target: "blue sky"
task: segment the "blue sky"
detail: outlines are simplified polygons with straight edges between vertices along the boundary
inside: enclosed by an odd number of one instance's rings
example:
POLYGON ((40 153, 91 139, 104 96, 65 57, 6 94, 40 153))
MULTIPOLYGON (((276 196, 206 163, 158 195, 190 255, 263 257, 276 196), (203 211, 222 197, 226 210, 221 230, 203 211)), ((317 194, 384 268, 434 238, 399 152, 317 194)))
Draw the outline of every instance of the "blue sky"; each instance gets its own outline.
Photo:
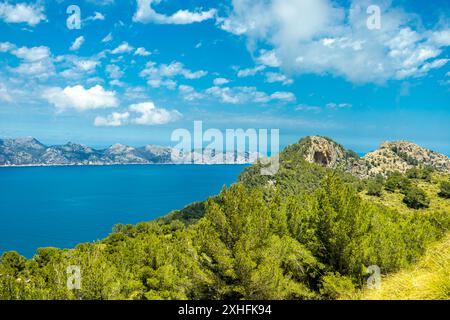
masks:
POLYGON ((118 142, 136 146, 150 143, 169 145, 171 132, 177 128, 193 129, 193 120, 202 120, 205 128, 265 128, 280 129, 281 146, 295 142, 302 136, 315 134, 326 135, 359 152, 374 150, 382 141, 406 139, 450 155, 450 82, 449 53, 450 37, 449 20, 450 6, 447 0, 434 0, 432 5, 422 0, 395 1, 263 0, 208 1, 204 0, 94 0, 76 1, 81 13, 81 29, 69 29, 67 9, 74 1, 57 0, 37 1, 0 1, 0 137, 34 136, 48 145, 73 141, 99 147, 118 142), (380 9, 380 28, 369 28, 367 8, 374 5, 380 9))

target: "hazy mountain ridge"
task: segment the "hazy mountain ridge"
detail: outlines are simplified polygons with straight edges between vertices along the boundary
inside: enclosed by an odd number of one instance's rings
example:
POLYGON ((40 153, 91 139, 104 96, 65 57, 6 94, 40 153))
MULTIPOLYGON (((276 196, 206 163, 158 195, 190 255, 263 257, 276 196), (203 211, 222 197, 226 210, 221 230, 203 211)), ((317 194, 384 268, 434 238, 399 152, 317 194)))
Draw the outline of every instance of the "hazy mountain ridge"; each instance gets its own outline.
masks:
MULTIPOLYGON (((152 145, 147 145, 142 147, 136 148, 121 144, 115 144, 105 149, 94 149, 85 145, 70 142, 63 145, 47 146, 32 137, 27 138, 7 139, 0 139, 0 166, 40 166, 63 165, 103 165, 126 164, 157 164, 190 163, 191 158, 202 159, 195 164, 220 164, 225 163, 225 156, 230 154, 222 153, 223 157, 212 157, 211 154, 216 154, 211 150, 204 150, 202 158, 202 152, 198 151, 192 151, 176 157, 176 161, 173 161, 171 148, 152 145)), ((235 152, 231 157, 234 163, 239 164, 249 163, 251 158, 248 153, 239 153, 235 152)))

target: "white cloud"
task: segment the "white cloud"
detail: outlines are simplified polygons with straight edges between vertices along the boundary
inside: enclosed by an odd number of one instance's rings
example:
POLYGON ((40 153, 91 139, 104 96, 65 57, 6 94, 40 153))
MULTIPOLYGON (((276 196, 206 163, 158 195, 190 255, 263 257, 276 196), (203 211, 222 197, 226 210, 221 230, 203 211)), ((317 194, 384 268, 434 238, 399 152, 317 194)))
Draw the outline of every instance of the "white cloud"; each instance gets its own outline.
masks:
POLYGON ((12 102, 13 101, 12 97, 9 92, 7 86, 2 83, 0 83, 0 101, 8 102, 12 102))
POLYGON ((69 49, 69 50, 74 51, 78 50, 82 46, 85 41, 85 38, 82 36, 80 36, 76 38, 69 49))
POLYGON ((111 126, 115 127, 120 126, 125 123, 128 119, 131 113, 127 112, 121 113, 115 112, 114 112, 106 117, 97 116, 94 121, 94 125, 97 126, 111 126))
POLYGON ((21 63, 18 67, 10 69, 11 71, 27 77, 34 77, 40 79, 45 79, 49 77, 54 74, 55 69, 53 63, 51 59, 51 53, 49 48, 44 46, 37 47, 33 47, 31 48, 23 47, 12 50, 11 53, 23 61, 21 63))
POLYGON ((31 48, 23 47, 19 48, 12 51, 12 54, 18 57, 19 58, 29 62, 33 62, 43 60, 49 58, 51 54, 49 48, 45 46, 41 46, 37 47, 33 47, 31 48))
POLYGON ((351 108, 352 106, 352 104, 348 103, 337 103, 331 102, 333 103, 329 103, 325 106, 329 109, 336 110, 340 109, 344 109, 351 108))
POLYGON ((196 71, 192 71, 184 67, 184 65, 180 62, 175 61, 169 64, 164 64, 158 65, 154 62, 150 61, 146 65, 145 69, 140 72, 141 77, 147 78, 147 83, 152 87, 157 88, 162 87, 166 87, 170 89, 176 89, 177 83, 171 78, 180 77, 191 80, 200 78, 206 76, 207 72, 202 70, 196 71))
POLYGON ((46 19, 43 6, 36 4, 16 3, 18 4, 13 5, 7 2, 2 2, 0 5, 0 19, 8 23, 26 23, 31 26, 35 26, 46 19))
POLYGON ((241 78, 244 77, 255 76, 258 72, 263 71, 266 67, 262 65, 260 65, 253 68, 249 68, 240 70, 238 71, 237 76, 241 78))
POLYGON ((134 50, 135 49, 126 42, 121 43, 118 47, 111 51, 112 54, 117 54, 128 53, 134 50))
POLYGON ((179 120, 183 116, 176 110, 169 110, 162 108, 157 108, 153 102, 143 102, 145 103, 134 104, 129 107, 130 111, 140 114, 138 118, 134 119, 133 122, 140 125, 160 125, 179 120))
POLYGON ((109 108, 118 106, 118 100, 114 91, 106 91, 102 86, 98 85, 91 88, 87 89, 80 85, 72 86, 68 86, 63 89, 58 87, 54 87, 46 89, 43 94, 43 98, 60 110, 63 110, 72 108, 81 111, 92 109, 109 108))
POLYGON ((86 19, 85 21, 101 21, 105 20, 105 16, 102 13, 98 12, 94 12, 94 15, 87 18, 86 19))
POLYGON ((169 16, 156 12, 152 7, 153 4, 158 4, 161 0, 137 0, 137 10, 133 17, 133 21, 138 22, 144 23, 167 24, 189 24, 196 23, 215 18, 216 10, 212 9, 205 11, 196 11, 194 12, 186 10, 180 10, 169 16))
POLYGON ((340 7, 334 0, 234 0, 232 13, 226 18, 218 21, 222 29, 232 33, 247 36, 249 49, 260 53, 255 62, 270 66, 280 66, 283 70, 299 74, 310 73, 322 75, 329 74, 343 77, 352 82, 359 83, 375 82, 381 83, 391 79, 403 79, 416 76, 422 76, 443 63, 432 63, 443 53, 443 49, 450 45, 450 31, 448 27, 440 27, 432 31, 421 28, 414 31, 414 26, 418 24, 416 15, 409 14, 399 8, 391 6, 391 1, 383 1, 381 7, 382 25, 380 30, 369 30, 366 25, 368 15, 366 10, 373 2, 369 0, 352 0, 349 7, 340 7), (260 52, 259 45, 273 49, 260 52))
POLYGON ((177 84, 176 82, 170 79, 167 79, 155 78, 153 79, 148 79, 147 84, 154 88, 156 88, 165 87, 171 90, 173 90, 176 88, 177 84))
POLYGON ((73 63, 78 70, 85 72, 89 72, 95 70, 95 69, 100 63, 99 61, 88 59, 76 59, 72 61, 74 62, 73 63))
POLYGON ((109 34, 105 36, 102 40, 103 43, 109 42, 113 40, 113 38, 112 33, 109 33, 109 34))
POLYGON ((192 86, 186 85, 180 85, 178 88, 184 100, 189 101, 201 100, 202 99, 206 96, 205 95, 196 91, 192 86))
POLYGON ((46 79, 55 74, 55 70, 54 66, 49 59, 45 60, 42 60, 34 62, 26 62, 22 63, 17 67, 10 70, 23 76, 32 77, 40 79, 46 79))
POLYGON ((1 42, 0 45, 0 52, 8 52, 12 50, 14 47, 15 49, 15 45, 9 42, 1 42))
POLYGON ((288 85, 293 83, 293 80, 285 76, 284 74, 271 72, 268 72, 265 74, 266 78, 266 82, 271 83, 275 83, 279 82, 283 84, 284 85, 288 85))
POLYGON ((260 56, 255 60, 259 63, 270 67, 279 67, 281 64, 277 56, 275 51, 260 50, 260 56))
POLYGON ((123 82, 117 79, 113 79, 115 80, 112 80, 108 83, 112 86, 121 87, 126 87, 126 84, 123 82))
POLYGON ((218 99, 223 103, 232 104, 255 103, 268 103, 272 101, 280 101, 287 102, 294 101, 295 97, 293 93, 289 92, 276 92, 270 95, 264 92, 258 90, 254 87, 223 87, 215 86, 206 90, 205 93, 210 96, 218 99))
POLYGON ((273 100, 277 100, 284 101, 288 102, 293 101, 296 99, 295 95, 291 92, 275 92, 269 97, 273 100))
POLYGON ((117 79, 121 78, 124 74, 122 70, 121 70, 119 66, 110 64, 112 65, 106 65, 106 71, 108 74, 110 78, 117 79))
POLYGON ((135 55, 143 56, 147 56, 151 55, 151 52, 147 51, 145 48, 141 47, 140 47, 138 48, 137 48, 134 54, 135 55))
POLYGON ((223 85, 229 83, 229 80, 224 78, 215 78, 213 81, 214 85, 217 86, 223 85))

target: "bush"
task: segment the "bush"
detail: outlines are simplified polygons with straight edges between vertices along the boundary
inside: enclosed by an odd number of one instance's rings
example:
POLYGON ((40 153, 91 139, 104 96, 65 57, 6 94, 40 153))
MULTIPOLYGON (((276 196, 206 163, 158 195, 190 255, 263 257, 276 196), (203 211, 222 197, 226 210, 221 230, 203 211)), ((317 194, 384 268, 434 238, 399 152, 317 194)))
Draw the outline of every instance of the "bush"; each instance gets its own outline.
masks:
POLYGON ((415 209, 428 208, 430 203, 430 201, 425 192, 421 189, 417 187, 410 187, 405 193, 405 198, 404 196, 403 202, 410 208, 415 209))
POLYGON ((390 192, 394 192, 398 190, 402 192, 406 192, 406 190, 408 190, 411 185, 411 181, 399 172, 393 172, 387 179, 385 185, 385 189, 390 192))
POLYGON ((370 180, 367 185, 367 195, 379 197, 382 195, 383 184, 381 182, 374 180, 370 180))
POLYGON ((419 179, 427 181, 431 181, 431 180, 433 169, 429 167, 421 168, 414 167, 416 168, 412 168, 406 171, 406 176, 411 179, 419 179))
POLYGON ((349 277, 343 276, 338 273, 334 273, 330 272, 323 276, 322 279, 321 285, 319 290, 321 295, 323 295, 327 299, 343 299, 345 300, 353 298, 357 291, 354 283, 349 277))
POLYGON ((450 199, 450 182, 444 182, 441 184, 440 191, 438 194, 439 196, 443 198, 450 199))

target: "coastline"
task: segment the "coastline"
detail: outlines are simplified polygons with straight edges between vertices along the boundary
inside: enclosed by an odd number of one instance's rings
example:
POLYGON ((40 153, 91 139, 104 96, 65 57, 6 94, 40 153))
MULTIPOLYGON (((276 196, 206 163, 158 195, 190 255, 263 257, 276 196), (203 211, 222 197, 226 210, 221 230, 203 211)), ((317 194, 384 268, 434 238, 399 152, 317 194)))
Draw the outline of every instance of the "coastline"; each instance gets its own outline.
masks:
POLYGON ((137 165, 141 166, 164 165, 172 165, 176 166, 181 165, 192 165, 201 166, 224 165, 251 165, 252 163, 247 162, 225 163, 174 163, 168 162, 170 163, 116 163, 94 164, 35 164, 13 165, 0 165, 0 169, 3 168, 22 168, 45 167, 91 167, 114 166, 135 166, 137 165))

